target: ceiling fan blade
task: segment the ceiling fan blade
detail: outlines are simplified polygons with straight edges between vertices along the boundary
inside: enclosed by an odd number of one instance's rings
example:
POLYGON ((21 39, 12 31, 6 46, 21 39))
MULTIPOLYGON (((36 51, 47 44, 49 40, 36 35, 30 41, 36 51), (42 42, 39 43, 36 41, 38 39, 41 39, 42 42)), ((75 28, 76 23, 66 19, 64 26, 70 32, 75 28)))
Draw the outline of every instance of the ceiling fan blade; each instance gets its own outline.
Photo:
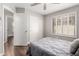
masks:
POLYGON ((35 6, 41 3, 34 3, 32 4, 31 5, 31 6, 35 6))
POLYGON ((44 3, 43 10, 44 10, 48 9, 46 7, 46 3, 44 3))

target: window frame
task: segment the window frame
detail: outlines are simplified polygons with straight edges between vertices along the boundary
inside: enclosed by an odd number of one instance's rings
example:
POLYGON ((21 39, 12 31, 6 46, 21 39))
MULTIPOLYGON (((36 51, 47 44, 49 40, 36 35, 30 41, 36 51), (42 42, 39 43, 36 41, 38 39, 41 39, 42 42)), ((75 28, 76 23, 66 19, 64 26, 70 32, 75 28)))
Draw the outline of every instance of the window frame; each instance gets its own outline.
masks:
MULTIPOLYGON (((53 16, 52 21, 52 26, 53 24, 52 28, 52 32, 53 34, 52 35, 64 36, 68 37, 77 38, 77 12, 75 11, 73 12, 66 13, 59 15, 57 15, 53 16), (69 14, 74 14, 75 18, 75 22, 74 29, 74 35, 64 35, 63 33, 61 34, 54 33, 54 28, 53 19, 57 19, 59 16, 61 18, 66 16, 67 18, 71 15, 69 14)), ((63 26, 62 24, 62 32, 63 30, 63 26)), ((57 21, 56 24, 55 26, 57 26, 57 21)), ((62 19, 61 22, 63 24, 62 22, 62 19)), ((68 20, 67 21, 68 23, 68 20)))

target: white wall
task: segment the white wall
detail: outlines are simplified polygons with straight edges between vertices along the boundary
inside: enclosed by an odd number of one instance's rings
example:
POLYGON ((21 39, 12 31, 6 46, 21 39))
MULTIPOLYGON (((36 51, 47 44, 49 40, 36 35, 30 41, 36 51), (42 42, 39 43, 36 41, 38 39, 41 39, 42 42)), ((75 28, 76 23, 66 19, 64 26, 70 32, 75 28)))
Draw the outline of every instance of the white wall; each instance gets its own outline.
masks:
POLYGON ((1 17, 0 22, 0 55, 3 55, 4 53, 4 39, 3 36, 4 38, 3 34, 4 36, 3 32, 4 34, 3 27, 3 11, 1 3, 0 6, 0 19, 1 17))
POLYGON ((39 14, 33 13, 31 11, 30 16, 30 41, 33 41, 38 39, 43 38, 43 16, 39 14))

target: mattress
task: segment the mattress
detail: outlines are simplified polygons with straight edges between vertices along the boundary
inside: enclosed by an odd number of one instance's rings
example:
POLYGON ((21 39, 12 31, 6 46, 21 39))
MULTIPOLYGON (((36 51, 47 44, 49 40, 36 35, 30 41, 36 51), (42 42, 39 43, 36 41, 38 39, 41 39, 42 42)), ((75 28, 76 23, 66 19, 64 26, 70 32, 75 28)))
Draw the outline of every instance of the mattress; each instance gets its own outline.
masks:
POLYGON ((70 48, 71 42, 69 41, 58 39, 49 37, 45 37, 47 38, 44 38, 37 40, 31 42, 31 55, 36 56, 70 56, 71 55, 70 52, 70 48))

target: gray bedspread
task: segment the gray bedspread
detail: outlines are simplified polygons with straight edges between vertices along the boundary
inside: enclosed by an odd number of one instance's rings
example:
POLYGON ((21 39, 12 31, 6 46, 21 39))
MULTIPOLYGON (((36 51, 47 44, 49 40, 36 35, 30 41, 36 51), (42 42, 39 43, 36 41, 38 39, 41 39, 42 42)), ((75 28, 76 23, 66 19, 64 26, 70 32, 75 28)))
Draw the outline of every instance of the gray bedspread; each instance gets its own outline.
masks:
POLYGON ((45 38, 31 42, 31 54, 34 56, 70 56, 71 55, 70 52, 70 48, 71 42, 64 40, 54 38, 48 37, 45 38))

